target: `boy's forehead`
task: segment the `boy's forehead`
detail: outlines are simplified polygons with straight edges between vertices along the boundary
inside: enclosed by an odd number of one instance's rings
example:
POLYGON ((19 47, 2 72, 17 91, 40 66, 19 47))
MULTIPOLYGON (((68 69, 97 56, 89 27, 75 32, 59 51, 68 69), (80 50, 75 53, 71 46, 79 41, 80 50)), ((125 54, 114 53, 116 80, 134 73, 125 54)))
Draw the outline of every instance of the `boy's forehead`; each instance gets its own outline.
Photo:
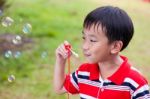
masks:
POLYGON ((86 27, 84 27, 82 33, 84 34, 89 32, 90 34, 94 34, 97 33, 95 34, 104 33, 105 32, 103 27, 101 27, 103 26, 99 24, 97 25, 98 24, 94 25, 93 23, 93 25, 86 27))

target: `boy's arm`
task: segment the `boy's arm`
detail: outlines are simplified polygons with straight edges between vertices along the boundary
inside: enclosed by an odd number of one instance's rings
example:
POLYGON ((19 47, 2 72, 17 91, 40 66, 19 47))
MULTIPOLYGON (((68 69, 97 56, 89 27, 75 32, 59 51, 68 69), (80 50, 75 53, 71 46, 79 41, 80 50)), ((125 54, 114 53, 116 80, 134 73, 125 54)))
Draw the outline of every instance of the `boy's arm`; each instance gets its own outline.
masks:
POLYGON ((56 59, 54 73, 54 88, 56 92, 56 93, 61 94, 66 92, 66 91, 63 87, 63 86, 65 79, 65 65, 68 54, 67 56, 67 52, 64 46, 64 44, 61 44, 56 50, 56 59))
POLYGON ((58 62, 57 58, 56 60, 54 74, 54 86, 56 93, 61 94, 66 92, 63 87, 63 84, 65 80, 65 71, 64 73, 65 69, 64 71, 65 66, 65 62, 58 62))

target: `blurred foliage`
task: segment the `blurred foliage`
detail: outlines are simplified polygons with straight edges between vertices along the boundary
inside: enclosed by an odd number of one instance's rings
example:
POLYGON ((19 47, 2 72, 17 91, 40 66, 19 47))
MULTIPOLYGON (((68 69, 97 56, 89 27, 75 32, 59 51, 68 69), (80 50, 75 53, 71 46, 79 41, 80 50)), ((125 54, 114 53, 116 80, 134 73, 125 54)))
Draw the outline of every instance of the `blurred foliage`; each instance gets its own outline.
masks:
POLYGON ((0 9, 4 9, 6 2, 6 0, 0 0, 0 9))
POLYGON ((3 12, 4 9, 9 7, 10 5, 6 2, 9 0, 0 0, 0 8, 3 12))

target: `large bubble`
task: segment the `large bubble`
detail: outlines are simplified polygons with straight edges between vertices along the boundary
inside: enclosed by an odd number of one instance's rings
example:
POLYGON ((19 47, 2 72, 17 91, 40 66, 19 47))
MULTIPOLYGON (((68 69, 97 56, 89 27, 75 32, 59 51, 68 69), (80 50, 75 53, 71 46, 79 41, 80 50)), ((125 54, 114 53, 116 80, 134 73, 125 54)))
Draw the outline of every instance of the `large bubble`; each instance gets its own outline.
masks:
POLYGON ((9 17, 6 17, 2 19, 2 26, 6 27, 11 26, 14 21, 13 19, 9 17))
POLYGON ((23 32, 24 33, 26 34, 31 33, 32 28, 31 24, 27 23, 25 24, 24 25, 22 30, 23 32))

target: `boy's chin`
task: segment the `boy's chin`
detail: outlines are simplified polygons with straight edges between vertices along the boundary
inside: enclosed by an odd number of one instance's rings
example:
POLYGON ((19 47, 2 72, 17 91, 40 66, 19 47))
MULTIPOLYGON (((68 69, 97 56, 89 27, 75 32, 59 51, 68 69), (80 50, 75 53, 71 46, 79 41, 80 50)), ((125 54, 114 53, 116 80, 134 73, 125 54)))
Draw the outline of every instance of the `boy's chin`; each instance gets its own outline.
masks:
POLYGON ((93 64, 98 63, 96 61, 87 59, 87 62, 91 64, 93 64))

